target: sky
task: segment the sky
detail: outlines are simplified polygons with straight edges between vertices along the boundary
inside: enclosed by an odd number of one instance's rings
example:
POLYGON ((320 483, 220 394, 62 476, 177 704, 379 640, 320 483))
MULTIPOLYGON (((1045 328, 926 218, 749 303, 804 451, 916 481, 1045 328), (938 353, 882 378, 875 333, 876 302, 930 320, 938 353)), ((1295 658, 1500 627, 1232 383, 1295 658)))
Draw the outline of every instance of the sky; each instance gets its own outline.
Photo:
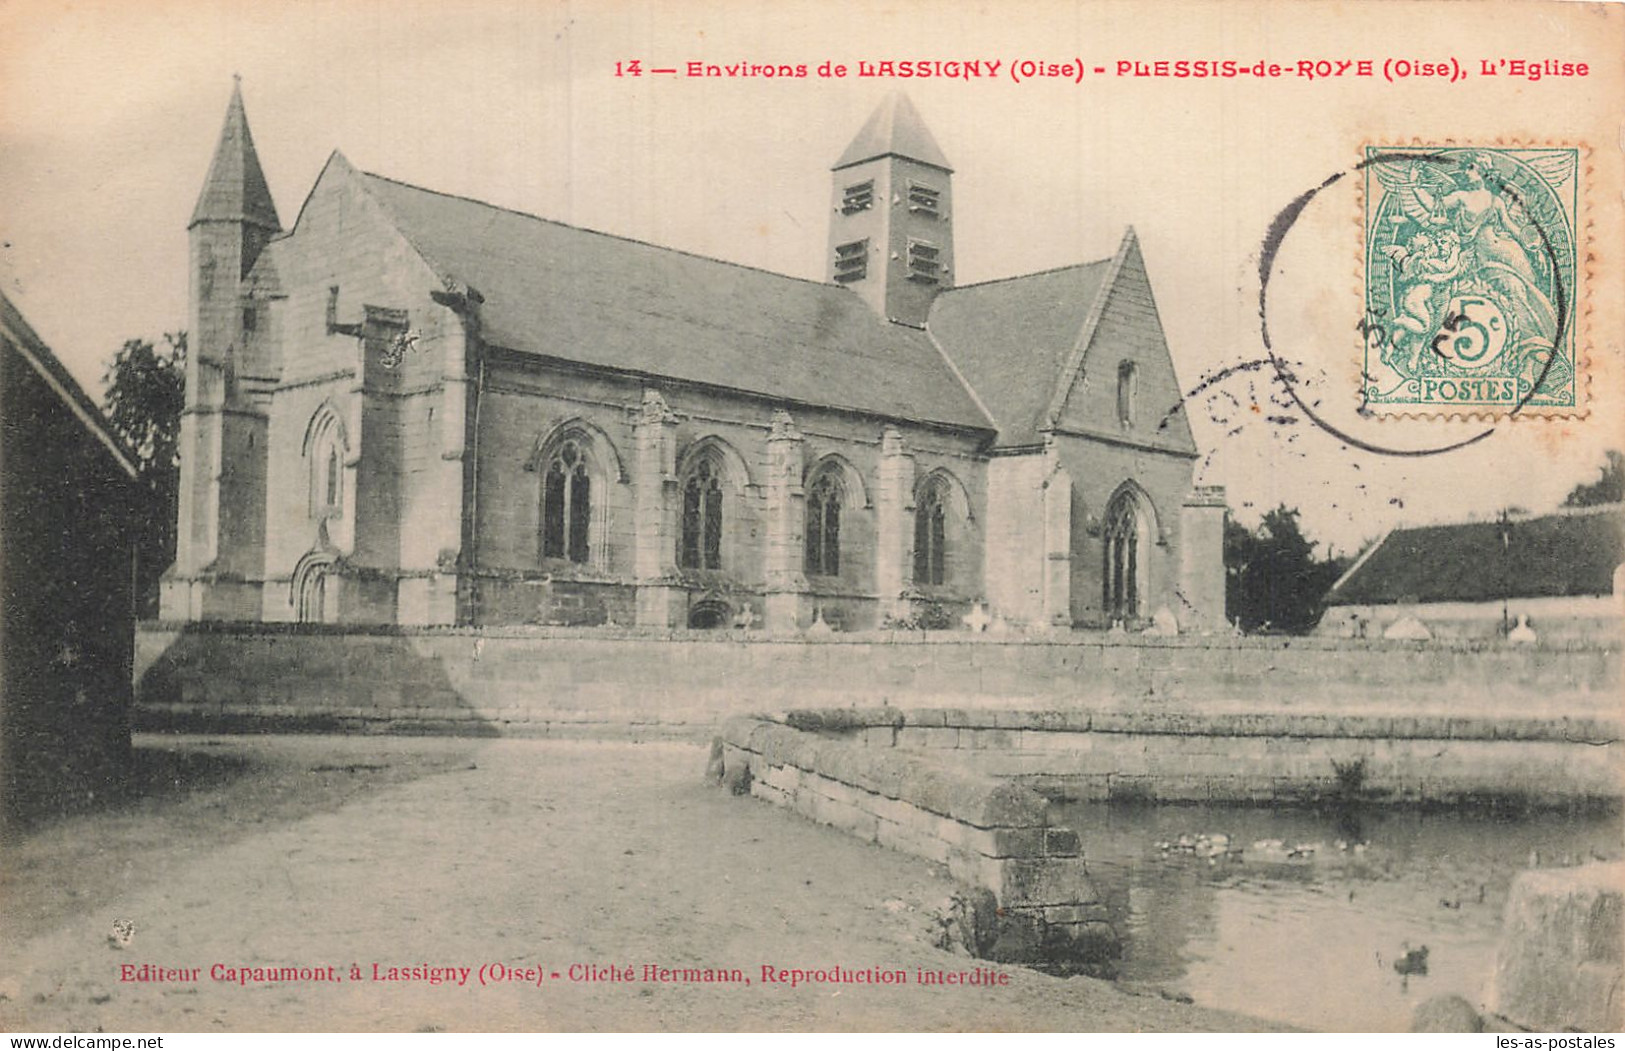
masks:
POLYGON ((1556 4, 1392 4, 798 2, 377 2, 201 3, 196 0, 10 0, 0 5, 0 189, 0 285, 94 397, 107 361, 124 340, 186 328, 187 225, 238 74, 253 136, 285 228, 333 149, 363 170, 595 229, 801 277, 823 279, 831 164, 888 90, 905 89, 954 166, 954 240, 961 284, 1108 257, 1131 224, 1139 236, 1179 376, 1200 447, 1199 484, 1224 485, 1243 523, 1280 503, 1299 508, 1309 535, 1343 553, 1395 525, 1491 516, 1508 506, 1544 511, 1598 472, 1606 448, 1624 448, 1620 244, 1621 7, 1556 4), (1355 164, 1365 143, 1454 142, 1584 143, 1592 238, 1580 336, 1589 348, 1590 414, 1570 421, 1359 418, 1361 180, 1347 177, 1315 198, 1284 240, 1270 284, 1269 329, 1302 397, 1354 445, 1278 403, 1284 393, 1260 339, 1258 255, 1271 223, 1294 198, 1355 164), (1587 78, 1198 80, 1114 75, 1119 61, 1449 60, 1519 58, 1590 62, 1587 78), (856 77, 858 61, 999 60, 1000 76, 970 80, 856 77), (808 65, 808 77, 685 77, 686 63, 808 65), (1013 63, 1080 59, 1114 74, 1012 80, 1013 63), (1384 453, 1446 446, 1489 431, 1469 448, 1425 457, 1384 453), (616 76, 632 60, 679 75, 616 76), (847 77, 818 77, 823 61, 847 65, 847 77))

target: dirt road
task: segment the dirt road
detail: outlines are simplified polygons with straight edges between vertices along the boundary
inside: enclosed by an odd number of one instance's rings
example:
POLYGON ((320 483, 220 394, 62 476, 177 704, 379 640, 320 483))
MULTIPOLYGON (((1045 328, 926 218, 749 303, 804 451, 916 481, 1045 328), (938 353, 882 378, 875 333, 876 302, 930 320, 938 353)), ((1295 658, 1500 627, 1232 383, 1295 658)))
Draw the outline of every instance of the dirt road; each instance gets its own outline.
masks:
POLYGON ((12 1031, 509 1030, 712 1030, 907 1029, 1227 1030, 1259 1028, 1263 1023, 1126 992, 1090 979, 1059 979, 1007 966, 1008 986, 920 986, 918 970, 973 971, 978 962, 934 949, 931 910, 952 891, 945 874, 918 860, 866 844, 703 782, 704 750, 691 745, 513 740, 288 737, 142 738, 143 797, 127 806, 49 826, 8 847, 0 885, 6 949, 0 968, 0 1026, 12 1031), (788 984, 763 981, 763 968, 904 970, 908 984, 788 984), (644 964, 676 970, 740 970, 750 984, 645 981, 644 964), (478 971, 486 964, 538 969, 543 982, 479 985, 478 971), (310 968, 307 980, 259 982, 252 968, 310 968), (217 978, 216 965, 250 974, 247 984, 217 978), (154 967, 161 981, 120 981, 154 967), (608 980, 626 967, 636 980, 608 980))

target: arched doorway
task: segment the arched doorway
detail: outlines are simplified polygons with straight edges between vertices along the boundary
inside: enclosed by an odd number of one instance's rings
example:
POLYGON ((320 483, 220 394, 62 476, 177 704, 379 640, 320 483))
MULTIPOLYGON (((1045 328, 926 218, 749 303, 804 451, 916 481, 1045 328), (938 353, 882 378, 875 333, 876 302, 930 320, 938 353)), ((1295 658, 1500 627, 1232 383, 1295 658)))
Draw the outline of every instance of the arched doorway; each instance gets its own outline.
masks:
POLYGON ((325 623, 336 620, 336 610, 330 608, 330 603, 335 596, 329 595, 328 578, 337 556, 331 552, 317 549, 306 554, 295 568, 291 583, 291 596, 296 620, 301 623, 325 623))

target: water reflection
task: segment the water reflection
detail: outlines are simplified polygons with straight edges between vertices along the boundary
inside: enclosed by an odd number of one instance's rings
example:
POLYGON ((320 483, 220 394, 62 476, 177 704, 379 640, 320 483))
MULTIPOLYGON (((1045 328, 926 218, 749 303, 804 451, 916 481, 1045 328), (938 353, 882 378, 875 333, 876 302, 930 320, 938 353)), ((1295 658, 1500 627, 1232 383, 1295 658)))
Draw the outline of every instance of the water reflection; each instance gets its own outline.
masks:
POLYGON ((1619 815, 1415 813, 1350 809, 1322 811, 1214 807, 1071 804, 1058 807, 1054 820, 1080 831, 1091 874, 1126 945, 1120 978, 1191 996, 1196 1002, 1327 1031, 1404 1031, 1418 1003, 1436 996, 1455 993, 1478 1005, 1484 1001, 1510 882, 1530 862, 1550 866, 1625 855, 1625 835, 1619 815))

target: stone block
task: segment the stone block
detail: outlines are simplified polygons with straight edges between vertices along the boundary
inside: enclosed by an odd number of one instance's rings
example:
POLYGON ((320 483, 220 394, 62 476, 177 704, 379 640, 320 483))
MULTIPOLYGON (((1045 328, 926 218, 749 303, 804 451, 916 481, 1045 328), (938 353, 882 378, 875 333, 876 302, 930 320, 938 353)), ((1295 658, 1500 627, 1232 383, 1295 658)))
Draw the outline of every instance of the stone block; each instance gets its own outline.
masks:
POLYGON ((793 809, 793 797, 779 789, 760 781, 753 781, 750 786, 750 794, 767 802, 789 809, 793 809))
POLYGON ((1109 967, 1122 957, 1122 941, 1110 923, 1102 919, 1076 923, 1042 923, 1043 950, 1047 958, 1079 968, 1109 967))
POLYGON ((922 748, 945 748, 950 749, 959 747, 960 730, 956 727, 920 727, 906 726, 896 732, 896 743, 897 747, 922 748))
POLYGON ((908 824, 923 820, 927 816, 910 802, 876 794, 869 797, 864 806, 882 819, 900 824, 908 824))
POLYGON ((1472 1004, 1459 995, 1445 995, 1431 998, 1419 1005, 1414 1013, 1410 1031, 1414 1033, 1476 1033, 1485 1031, 1484 1021, 1472 1004))
POLYGON ((875 841, 892 849, 941 864, 949 864, 950 848, 948 844, 919 830, 911 825, 879 820, 876 827, 875 841))
POLYGON ((938 818, 933 828, 935 835, 955 848, 989 858, 1034 858, 1043 856, 1045 830, 1039 827, 982 829, 951 818, 938 818))
POLYGON ((1067 828, 1051 827, 1044 830, 1042 852, 1046 855, 1055 857, 1080 855, 1082 850, 1080 837, 1077 832, 1067 828))
POLYGON ((1525 871, 1515 879, 1506 909, 1491 993, 1491 1009, 1516 1023, 1538 1031, 1618 1032, 1625 1027, 1625 968, 1625 862, 1610 862, 1563 869, 1525 871))
POLYGON ((885 748, 893 747, 896 743, 897 728, 888 725, 886 726, 869 726, 863 730, 862 743, 868 747, 885 748))
POLYGON ((775 765, 760 761, 754 765, 754 775, 756 779, 787 793, 793 793, 802 787, 801 773, 795 768, 781 765, 775 765))
POLYGON ((1081 858, 1056 858, 1026 859, 985 859, 980 865, 981 877, 977 884, 992 891, 1005 907, 1023 906, 1066 905, 1098 901, 1098 897, 1081 858))
POLYGON ((1016 734, 1009 729, 986 728, 978 728, 961 732, 961 746, 978 749, 997 749, 1010 750, 1016 746, 1016 734))

